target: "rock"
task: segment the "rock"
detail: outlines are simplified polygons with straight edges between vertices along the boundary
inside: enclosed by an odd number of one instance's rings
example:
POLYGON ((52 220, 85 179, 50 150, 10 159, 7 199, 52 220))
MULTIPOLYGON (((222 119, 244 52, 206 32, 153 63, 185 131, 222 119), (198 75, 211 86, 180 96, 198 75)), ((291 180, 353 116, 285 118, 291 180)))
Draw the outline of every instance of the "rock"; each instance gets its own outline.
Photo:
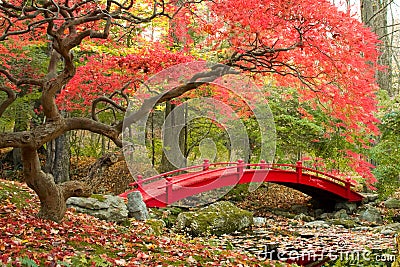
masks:
POLYGON ((357 205, 356 203, 348 202, 339 202, 335 204, 335 210, 339 210, 338 211, 343 209, 345 210, 347 214, 351 214, 357 209, 357 205))
POLYGON ((294 219, 296 220, 300 220, 306 222, 310 222, 314 220, 314 218, 310 216, 306 215, 302 213, 300 214, 295 216, 294 219))
POLYGON ((316 218, 320 218, 320 216, 324 213, 323 209, 316 209, 314 212, 314 217, 316 218))
POLYGON ((374 193, 361 193, 361 195, 365 198, 362 200, 362 204, 370 203, 376 201, 378 199, 379 195, 374 193))
POLYGON ((150 226, 149 231, 148 229, 148 234, 153 234, 157 236, 159 236, 163 234, 164 230, 165 226, 166 228, 166 224, 163 220, 155 219, 147 219, 145 223, 150 226))
POLYGON ((365 221, 380 224, 383 222, 382 216, 380 212, 377 208, 370 206, 366 206, 365 209, 364 209, 360 212, 359 219, 365 221))
POLYGON ((355 228, 357 225, 358 224, 354 221, 350 219, 347 219, 339 218, 337 219, 331 220, 330 222, 334 225, 341 225, 349 229, 351 228, 355 228))
POLYGON ((128 211, 123 198, 117 196, 107 195, 95 195, 95 197, 86 198, 76 197, 72 197, 67 200, 67 207, 75 208, 77 212, 86 213, 103 220, 120 222, 125 220, 128 216, 128 211))
POLYGON ((107 197, 102 195, 92 195, 92 196, 88 198, 78 197, 73 197, 69 198, 66 202, 68 206, 77 206, 77 207, 86 209, 95 210, 108 209, 110 203, 106 202, 107 197))
POLYGON ((308 207, 307 207, 303 205, 294 205, 290 207, 290 211, 293 213, 298 214, 303 214, 308 215, 308 207))
POLYGON ((391 236, 397 233, 395 232, 397 231, 394 231, 390 229, 385 229, 380 232, 382 235, 391 236))
POLYGON ((254 216, 253 221, 254 226, 259 227, 260 227, 265 225, 267 220, 265 219, 267 218, 261 217, 255 217, 254 216))
POLYGON ((226 201, 222 201, 210 205, 197 211, 185 212, 179 214, 175 225, 175 230, 186 232, 194 236, 203 236, 228 234, 237 231, 239 231, 250 226, 253 222, 253 216, 251 212, 241 209, 226 201))
POLYGON ((395 209, 400 208, 400 201, 399 199, 391 198, 390 198, 385 201, 384 200, 384 205, 386 208, 395 209))
POLYGON ((320 215, 319 218, 319 219, 324 220, 328 219, 332 217, 332 214, 328 213, 324 213, 320 215))
POLYGON ((397 214, 392 216, 392 221, 395 222, 400 222, 400 214, 397 214))
POLYGON ((400 231, 400 223, 391 223, 393 224, 389 224, 377 227, 374 228, 374 232, 379 233, 386 235, 391 235, 395 234, 395 233, 400 231))
POLYGON ((360 231, 362 232, 369 231, 373 228, 366 226, 358 226, 354 228, 353 231, 360 231))
POLYGON ((319 220, 315 221, 309 222, 303 225, 306 227, 309 228, 328 228, 331 226, 328 223, 322 220, 319 220))
POLYGON ((127 195, 127 197, 128 201, 127 206, 129 213, 129 217, 133 217, 138 220, 142 220, 143 221, 148 219, 149 218, 149 214, 146 205, 143 200, 142 194, 138 191, 134 191, 127 195))
POLYGON ((349 217, 349 215, 348 215, 346 210, 344 209, 342 209, 340 210, 335 213, 334 212, 333 218, 336 219, 348 219, 349 217))

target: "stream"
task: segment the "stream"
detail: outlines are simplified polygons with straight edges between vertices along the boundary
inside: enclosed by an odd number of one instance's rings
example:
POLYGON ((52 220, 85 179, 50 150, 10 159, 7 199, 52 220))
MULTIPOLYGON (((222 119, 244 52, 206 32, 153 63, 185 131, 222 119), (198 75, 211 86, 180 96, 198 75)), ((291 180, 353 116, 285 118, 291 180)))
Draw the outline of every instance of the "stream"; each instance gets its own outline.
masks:
POLYGON ((339 266, 391 266, 395 256, 395 241, 394 236, 375 233, 373 227, 363 226, 347 229, 343 226, 339 225, 330 225, 323 221, 316 221, 308 223, 305 222, 273 216, 266 218, 264 223, 244 232, 237 232, 233 234, 222 236, 213 241, 219 242, 227 249, 236 249, 250 253, 262 260, 267 259, 284 261, 306 266, 333 266, 334 262, 339 261, 347 264, 339 266))

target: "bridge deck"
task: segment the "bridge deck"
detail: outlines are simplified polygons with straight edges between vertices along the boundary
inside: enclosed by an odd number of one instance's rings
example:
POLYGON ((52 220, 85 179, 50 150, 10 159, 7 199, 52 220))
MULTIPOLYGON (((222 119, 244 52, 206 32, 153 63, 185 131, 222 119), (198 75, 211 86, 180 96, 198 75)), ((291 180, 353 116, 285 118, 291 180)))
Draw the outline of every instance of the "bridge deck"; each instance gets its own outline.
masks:
POLYGON ((131 192, 137 190, 141 192, 145 203, 149 207, 163 207, 187 197, 218 188, 240 184, 256 182, 271 182, 281 184, 301 191, 313 197, 326 200, 358 202, 362 200, 363 196, 353 190, 354 186, 349 179, 343 180, 329 174, 302 166, 300 161, 297 165, 283 164, 270 164, 263 162, 256 164, 246 164, 242 161, 223 163, 210 163, 206 162, 202 165, 180 169, 144 179, 139 176, 137 181, 130 185, 138 187, 119 195, 125 197, 131 192))

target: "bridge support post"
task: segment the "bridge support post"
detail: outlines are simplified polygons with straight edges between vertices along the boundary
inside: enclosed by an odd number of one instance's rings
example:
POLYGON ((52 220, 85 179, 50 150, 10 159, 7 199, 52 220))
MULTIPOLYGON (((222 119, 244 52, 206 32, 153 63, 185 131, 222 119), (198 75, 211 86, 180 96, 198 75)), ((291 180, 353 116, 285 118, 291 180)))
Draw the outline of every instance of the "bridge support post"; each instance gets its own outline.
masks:
POLYGON ((266 169, 266 164, 265 166, 266 162, 266 161, 262 159, 261 161, 260 159, 260 165, 261 163, 260 168, 261 169, 266 169))
POLYGON ((143 176, 141 175, 137 175, 137 188, 139 192, 142 192, 143 180, 143 176))
POLYGON ((346 189, 346 196, 349 200, 351 188, 351 180, 348 176, 346 179, 345 185, 346 189))
POLYGON ((171 199, 172 195, 172 178, 170 177, 166 177, 166 205, 170 204, 171 199))
POLYGON ((204 159, 203 164, 203 171, 205 171, 209 170, 209 168, 210 164, 208 159, 204 159))
POLYGON ((239 158, 237 166, 237 171, 239 174, 239 179, 242 175, 244 170, 244 162, 241 158, 240 160, 239 158))
POLYGON ((302 161, 298 161, 296 165, 297 180, 297 184, 298 182, 299 184, 302 179, 302 161))

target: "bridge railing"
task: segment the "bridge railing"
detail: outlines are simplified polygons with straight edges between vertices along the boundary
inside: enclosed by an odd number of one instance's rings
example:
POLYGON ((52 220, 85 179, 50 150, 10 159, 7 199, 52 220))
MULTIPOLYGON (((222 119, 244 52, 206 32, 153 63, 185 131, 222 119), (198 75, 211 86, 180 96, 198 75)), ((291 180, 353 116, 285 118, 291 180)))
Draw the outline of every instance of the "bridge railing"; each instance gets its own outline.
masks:
POLYGON ((211 163, 207 160, 204 160, 203 164, 183 168, 171 171, 154 176, 144 179, 138 174, 138 180, 128 185, 133 186, 138 186, 139 190, 145 184, 164 179, 166 180, 166 184, 158 187, 158 189, 165 188, 172 188, 172 185, 176 183, 195 178, 202 175, 206 172, 210 174, 224 170, 232 170, 236 169, 236 172, 240 173, 244 171, 244 169, 254 168, 267 169, 271 170, 275 169, 280 170, 295 170, 299 184, 302 178, 303 174, 313 175, 319 179, 327 180, 343 186, 350 190, 350 188, 354 186, 349 178, 344 180, 324 172, 303 166, 300 160, 296 165, 292 164, 267 163, 263 160, 259 163, 244 163, 242 159, 237 162, 225 162, 211 163), (175 181, 170 177, 183 173, 187 173, 193 171, 193 175, 175 181))
MULTIPOLYGON (((178 169, 167 172, 150 177, 143 179, 143 176, 139 175, 137 177, 137 181, 134 182, 129 184, 129 186, 138 186, 158 180, 162 179, 166 179, 168 177, 175 176, 183 173, 187 173, 191 171, 195 172, 196 170, 199 171, 208 171, 213 167, 223 166, 236 165, 240 164, 241 162, 243 163, 244 162, 240 160, 237 162, 226 162, 210 163, 209 160, 205 159, 201 165, 196 165, 178 169)), ((195 176, 191 176, 192 179, 195 176)))
POLYGON ((309 174, 317 177, 320 179, 328 180, 338 184, 340 184, 344 186, 354 187, 356 185, 353 185, 350 178, 342 179, 328 173, 314 169, 307 167, 303 166, 301 161, 298 161, 296 165, 290 164, 272 164, 272 169, 278 169, 283 170, 283 168, 287 167, 291 169, 295 169, 297 173, 301 172, 301 174, 309 174))

